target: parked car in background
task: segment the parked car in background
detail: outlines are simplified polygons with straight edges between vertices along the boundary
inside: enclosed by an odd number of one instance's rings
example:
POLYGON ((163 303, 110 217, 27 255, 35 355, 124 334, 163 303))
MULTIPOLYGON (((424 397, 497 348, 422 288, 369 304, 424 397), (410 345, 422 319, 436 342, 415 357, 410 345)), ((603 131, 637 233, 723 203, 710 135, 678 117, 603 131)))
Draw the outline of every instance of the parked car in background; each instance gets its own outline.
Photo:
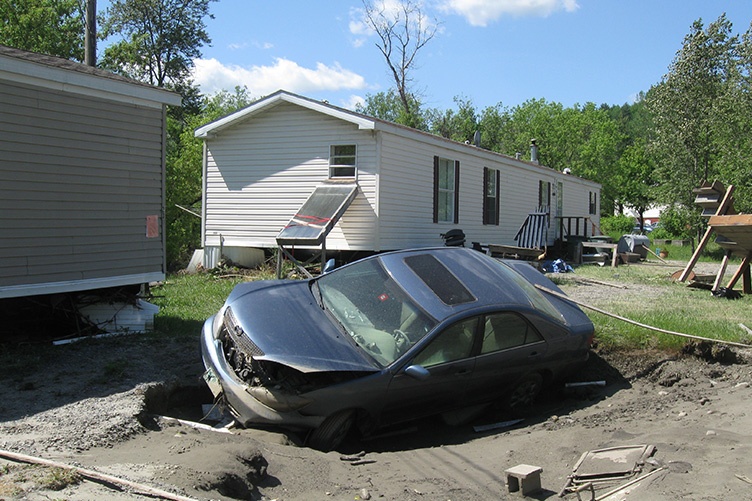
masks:
POLYGON ((500 261, 474 250, 455 246, 384 253, 355 262, 310 280, 280 280, 249 282, 236 286, 218 313, 205 322, 201 339, 206 382, 220 403, 244 426, 273 425, 308 430, 307 445, 326 451, 337 447, 354 425, 366 435, 378 428, 470 406, 500 402, 514 410, 533 402, 543 385, 565 375, 587 359, 594 330, 592 322, 576 305, 538 290, 535 283, 560 292, 556 286, 526 261, 500 261))

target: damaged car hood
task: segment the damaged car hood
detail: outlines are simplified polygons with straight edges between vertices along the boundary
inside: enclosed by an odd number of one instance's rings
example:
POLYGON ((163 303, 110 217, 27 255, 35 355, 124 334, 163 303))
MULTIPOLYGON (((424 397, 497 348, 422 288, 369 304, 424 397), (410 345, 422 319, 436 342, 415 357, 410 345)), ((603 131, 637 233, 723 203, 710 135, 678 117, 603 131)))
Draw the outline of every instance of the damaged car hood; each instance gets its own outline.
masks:
POLYGON ((351 371, 376 372, 380 370, 373 360, 359 348, 350 337, 333 322, 325 311, 318 305, 310 291, 308 282, 295 280, 278 280, 280 281, 250 282, 236 286, 226 302, 242 331, 263 354, 254 353, 254 359, 272 361, 292 367, 302 372, 351 371))

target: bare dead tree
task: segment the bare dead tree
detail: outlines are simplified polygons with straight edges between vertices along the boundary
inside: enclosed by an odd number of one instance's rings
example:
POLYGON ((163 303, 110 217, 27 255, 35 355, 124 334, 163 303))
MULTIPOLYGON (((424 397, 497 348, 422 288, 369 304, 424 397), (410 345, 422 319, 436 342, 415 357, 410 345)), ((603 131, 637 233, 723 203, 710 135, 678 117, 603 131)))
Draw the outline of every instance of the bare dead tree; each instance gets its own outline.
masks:
POLYGON ((416 66, 416 57, 419 51, 435 37, 439 26, 438 22, 427 19, 418 0, 398 0, 393 4, 388 4, 383 0, 363 0, 365 22, 376 34, 379 40, 375 44, 384 57, 394 80, 406 116, 413 117, 417 114, 418 102, 410 91, 411 73, 416 66))

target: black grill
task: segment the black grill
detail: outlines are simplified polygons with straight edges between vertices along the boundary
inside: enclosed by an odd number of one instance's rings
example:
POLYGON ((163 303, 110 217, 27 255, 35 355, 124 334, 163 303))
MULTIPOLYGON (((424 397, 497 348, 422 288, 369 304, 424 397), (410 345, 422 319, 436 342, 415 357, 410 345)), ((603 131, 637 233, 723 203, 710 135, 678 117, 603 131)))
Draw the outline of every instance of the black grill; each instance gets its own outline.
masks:
POLYGON ((263 356, 264 352, 245 334, 242 328, 237 322, 231 309, 232 308, 227 308, 224 317, 224 330, 226 331, 230 338, 231 343, 237 347, 242 352, 250 356, 263 356))

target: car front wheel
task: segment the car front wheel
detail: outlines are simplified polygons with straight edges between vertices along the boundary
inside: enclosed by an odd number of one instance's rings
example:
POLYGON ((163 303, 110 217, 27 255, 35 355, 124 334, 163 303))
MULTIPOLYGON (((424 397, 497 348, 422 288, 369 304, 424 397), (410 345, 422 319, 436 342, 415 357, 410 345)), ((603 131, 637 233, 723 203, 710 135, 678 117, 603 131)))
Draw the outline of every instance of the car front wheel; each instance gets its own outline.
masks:
POLYGON ((355 419, 354 411, 350 410, 343 410, 335 413, 326 418, 322 424, 311 433, 307 444, 312 448, 326 452, 333 450, 342 443, 353 424, 355 419))

